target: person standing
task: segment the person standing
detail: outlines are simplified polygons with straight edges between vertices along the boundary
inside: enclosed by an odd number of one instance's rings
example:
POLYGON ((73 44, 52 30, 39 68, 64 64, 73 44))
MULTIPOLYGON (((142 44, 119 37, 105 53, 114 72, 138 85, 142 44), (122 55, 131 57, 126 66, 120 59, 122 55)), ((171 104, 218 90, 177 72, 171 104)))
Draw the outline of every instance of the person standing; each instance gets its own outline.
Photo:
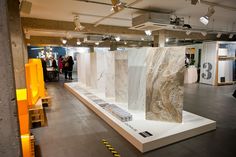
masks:
POLYGON ((65 77, 65 79, 68 79, 67 74, 68 76, 68 69, 69 65, 68 61, 69 57, 65 57, 63 61, 63 69, 65 77))
POLYGON ((44 82, 47 82, 48 81, 47 72, 47 64, 46 60, 45 62, 46 58, 41 58, 41 61, 43 70, 44 82))
POLYGON ((60 54, 58 61, 58 65, 60 74, 62 74, 63 63, 63 59, 61 55, 60 54))
POLYGON ((73 68, 74 62, 72 56, 69 56, 68 61, 69 66, 68 64, 68 70, 69 80, 73 80, 72 75, 73 68))

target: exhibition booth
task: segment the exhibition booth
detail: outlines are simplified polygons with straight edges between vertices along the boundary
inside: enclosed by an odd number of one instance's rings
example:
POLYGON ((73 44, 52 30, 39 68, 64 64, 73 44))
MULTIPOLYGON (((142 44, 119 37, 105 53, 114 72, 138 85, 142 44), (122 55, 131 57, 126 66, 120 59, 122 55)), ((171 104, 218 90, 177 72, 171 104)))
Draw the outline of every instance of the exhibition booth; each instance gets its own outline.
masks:
POLYGON ((107 48, 95 48, 93 53, 86 52, 77 54, 77 60, 78 82, 69 83, 65 83, 65 87, 113 128, 140 151, 145 152, 185 139, 216 129, 216 122, 200 116, 183 110, 185 59, 185 55, 186 47, 167 47, 165 48, 147 47, 141 48, 127 48, 115 51, 111 51, 107 48))

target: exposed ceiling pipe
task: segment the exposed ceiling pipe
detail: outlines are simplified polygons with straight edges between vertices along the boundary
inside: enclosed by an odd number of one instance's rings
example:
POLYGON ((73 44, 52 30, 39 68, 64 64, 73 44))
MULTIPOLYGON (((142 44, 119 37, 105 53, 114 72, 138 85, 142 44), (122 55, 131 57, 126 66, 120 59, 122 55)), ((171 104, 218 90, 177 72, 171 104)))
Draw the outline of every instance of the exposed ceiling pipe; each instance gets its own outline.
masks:
POLYGON ((112 13, 102 18, 95 22, 94 23, 95 28, 96 26, 100 25, 101 22, 106 19, 111 17, 112 16, 122 11, 123 9, 124 11, 124 8, 128 8, 136 4, 141 1, 143 0, 135 0, 135 1, 127 5, 123 8, 120 9, 119 11, 115 12, 112 13))
MULTIPOLYGON (((160 13, 168 13, 166 14, 171 13, 173 12, 169 10, 164 10, 160 9, 156 10, 151 9, 139 8, 130 6, 126 9, 131 9, 139 11, 147 12, 160 13)), ((85 2, 90 3, 103 5, 112 6, 112 4, 110 3, 106 3, 97 1, 87 0, 76 0, 74 1, 85 2)))

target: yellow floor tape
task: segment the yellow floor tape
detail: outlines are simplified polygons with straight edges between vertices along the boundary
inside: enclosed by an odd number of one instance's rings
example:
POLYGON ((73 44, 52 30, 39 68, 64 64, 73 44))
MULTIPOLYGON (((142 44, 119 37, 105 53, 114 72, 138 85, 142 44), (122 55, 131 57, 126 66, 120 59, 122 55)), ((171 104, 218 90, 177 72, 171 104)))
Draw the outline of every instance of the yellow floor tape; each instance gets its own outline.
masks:
POLYGON ((111 144, 109 144, 109 142, 104 139, 102 139, 102 143, 106 146, 108 150, 110 150, 114 157, 121 157, 117 151, 116 151, 114 147, 113 148, 111 144))

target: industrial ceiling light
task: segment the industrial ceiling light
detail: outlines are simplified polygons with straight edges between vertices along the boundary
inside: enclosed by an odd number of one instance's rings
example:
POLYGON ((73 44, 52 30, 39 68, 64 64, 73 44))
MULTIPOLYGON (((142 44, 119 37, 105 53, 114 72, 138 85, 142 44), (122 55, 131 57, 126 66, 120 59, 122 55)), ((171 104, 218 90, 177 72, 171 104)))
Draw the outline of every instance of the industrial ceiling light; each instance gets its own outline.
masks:
POLYGON ((189 29, 187 32, 186 30, 186 35, 190 35, 191 33, 191 31, 189 29))
POLYGON ((164 41, 169 42, 169 38, 165 38, 167 39, 164 41))
POLYGON ((112 11, 117 12, 124 8, 126 4, 127 3, 124 3, 119 0, 111 0, 112 4, 111 12, 112 11))
POLYGON ((67 43, 67 40, 65 39, 61 39, 62 43, 65 44, 67 43))
POLYGON ((124 41, 124 45, 127 45, 127 43, 128 42, 124 41))
POLYGON ((142 36, 141 40, 144 41, 144 38, 142 36))
POLYGON ((202 35, 205 36, 207 35, 207 32, 201 32, 202 35))
POLYGON ((95 42, 95 44, 97 47, 100 43, 99 42, 95 42))
POLYGON ((229 39, 232 39, 234 35, 235 34, 230 34, 229 37, 229 39))
POLYGON ((219 38, 222 36, 222 33, 218 33, 216 37, 219 38))
POLYGON ((81 45, 81 42, 78 38, 76 44, 79 45, 81 45))
POLYGON ((200 22, 204 24, 205 25, 207 25, 209 22, 209 18, 215 13, 215 9, 211 6, 209 8, 208 6, 208 11, 206 15, 205 15, 200 18, 200 22))
POLYGON ((79 16, 77 15, 74 16, 74 21, 75 29, 76 31, 80 31, 84 29, 85 27, 81 25, 79 18, 79 16))
POLYGON ((152 31, 150 30, 145 30, 145 34, 148 36, 151 36, 152 35, 152 31))
POLYGON ((114 38, 116 39, 115 40, 118 42, 121 40, 119 36, 118 36, 114 38))

